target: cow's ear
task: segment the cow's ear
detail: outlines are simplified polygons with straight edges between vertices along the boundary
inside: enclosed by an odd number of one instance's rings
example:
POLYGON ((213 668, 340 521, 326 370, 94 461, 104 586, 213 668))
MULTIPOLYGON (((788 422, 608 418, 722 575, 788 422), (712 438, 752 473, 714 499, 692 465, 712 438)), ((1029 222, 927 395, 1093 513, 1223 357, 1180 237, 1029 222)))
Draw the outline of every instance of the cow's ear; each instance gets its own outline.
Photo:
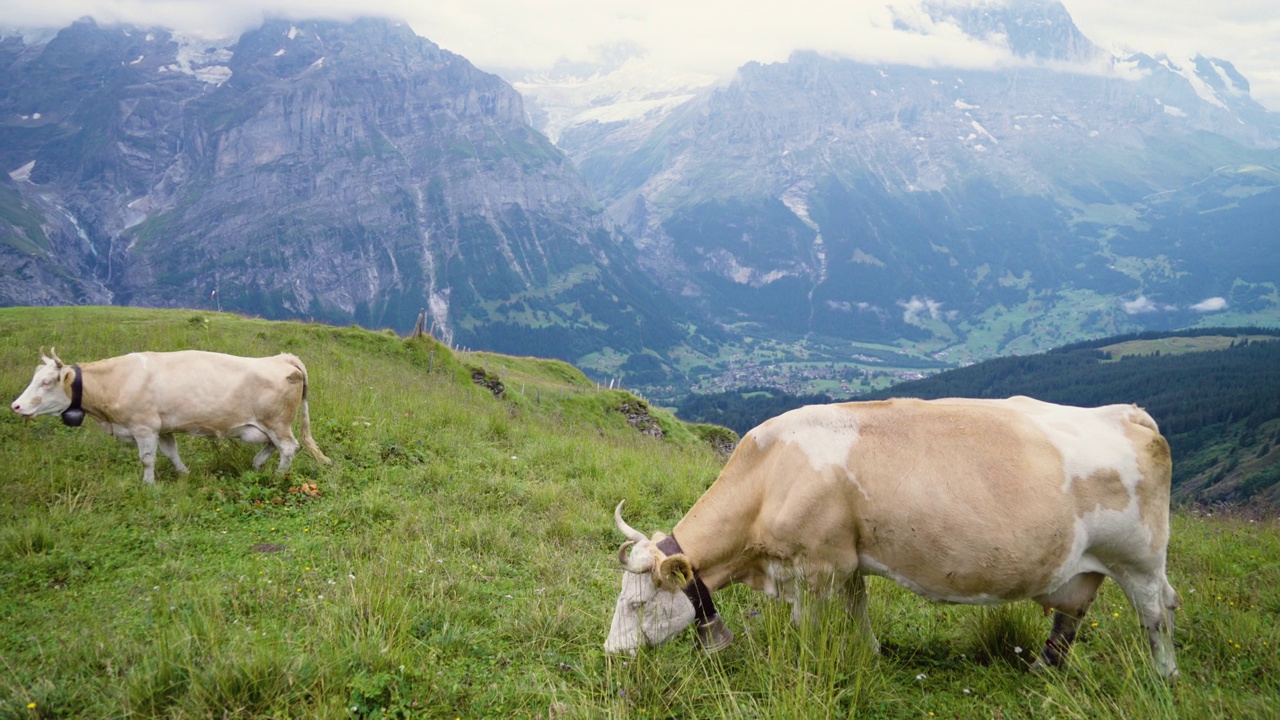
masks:
POLYGON ((75 370, 69 366, 62 366, 60 374, 61 376, 61 382, 69 398, 72 395, 73 391, 72 387, 75 376, 75 370))
POLYGON ((693 571, 692 564, 683 553, 664 557, 658 567, 656 573, 659 584, 665 588, 673 591, 681 589, 693 580, 693 571))

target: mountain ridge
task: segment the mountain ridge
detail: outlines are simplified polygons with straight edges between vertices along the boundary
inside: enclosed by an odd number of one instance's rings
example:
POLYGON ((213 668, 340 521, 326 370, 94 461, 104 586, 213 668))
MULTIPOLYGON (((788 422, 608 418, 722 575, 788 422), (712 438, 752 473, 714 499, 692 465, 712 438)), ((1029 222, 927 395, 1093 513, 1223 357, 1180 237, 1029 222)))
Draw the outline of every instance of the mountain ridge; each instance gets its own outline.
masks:
POLYGON ((1 248, 16 268, 0 279, 5 304, 101 302, 155 306, 217 306, 274 317, 306 317, 371 326, 410 327, 422 308, 441 337, 456 344, 498 346, 506 328, 523 319, 527 335, 549 337, 532 345, 570 342, 581 349, 663 347, 680 335, 672 322, 682 314, 631 271, 635 251, 607 217, 567 158, 524 121, 523 100, 508 84, 393 21, 364 18, 350 23, 269 21, 231 43, 201 43, 157 29, 103 27, 81 20, 38 47, 10 37, 0 48, 10 79, 4 87, 0 155, 9 171, 1 196, 26 223, 9 220, 1 248))

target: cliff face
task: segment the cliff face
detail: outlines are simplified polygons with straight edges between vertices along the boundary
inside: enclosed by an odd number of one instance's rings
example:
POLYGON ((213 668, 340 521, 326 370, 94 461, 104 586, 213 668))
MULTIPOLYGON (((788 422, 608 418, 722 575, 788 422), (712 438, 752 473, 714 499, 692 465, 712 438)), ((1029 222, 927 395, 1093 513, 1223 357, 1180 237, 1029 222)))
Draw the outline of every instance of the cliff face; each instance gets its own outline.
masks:
POLYGON ((0 276, 0 303, 15 304, 106 302, 153 306, 210 307, 260 314, 408 328, 424 306, 437 333, 460 343, 531 352, 553 347, 570 359, 608 344, 624 348, 660 345, 674 337, 673 313, 632 268, 635 249, 617 232, 566 157, 525 122, 521 97, 509 85, 392 21, 362 20, 351 24, 273 21, 225 46, 144 30, 77 23, 44 44, 9 38, 0 45, 0 62, 7 70, 0 97, 0 157, 9 176, 0 188, 5 269, 0 276))

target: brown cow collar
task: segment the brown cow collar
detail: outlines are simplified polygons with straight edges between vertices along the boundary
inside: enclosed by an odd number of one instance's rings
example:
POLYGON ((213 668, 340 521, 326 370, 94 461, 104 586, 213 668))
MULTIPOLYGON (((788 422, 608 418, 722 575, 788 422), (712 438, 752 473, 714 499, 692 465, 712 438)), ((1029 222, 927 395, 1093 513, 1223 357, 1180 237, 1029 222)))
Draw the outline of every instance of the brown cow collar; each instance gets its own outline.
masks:
MULTIPOLYGON (((683 591, 691 602, 695 611, 695 619, 700 627, 713 623, 718 619, 718 614, 711 597, 711 593, 700 577, 695 567, 692 580, 684 586, 683 591)), ((673 535, 669 535, 657 544, 657 548, 668 556, 682 553, 683 551, 673 535)))
POLYGON ((61 419, 64 424, 71 427, 77 427, 82 424, 85 414, 81 406, 83 392, 82 375, 80 367, 76 364, 71 366, 74 373, 72 384, 72 390, 71 405, 61 413, 61 419))

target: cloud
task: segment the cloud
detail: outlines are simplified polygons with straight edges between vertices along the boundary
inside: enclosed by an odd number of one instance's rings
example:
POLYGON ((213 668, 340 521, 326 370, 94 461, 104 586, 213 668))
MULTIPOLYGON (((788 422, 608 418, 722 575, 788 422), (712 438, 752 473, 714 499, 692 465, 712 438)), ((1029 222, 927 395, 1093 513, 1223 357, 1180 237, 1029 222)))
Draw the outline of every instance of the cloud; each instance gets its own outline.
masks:
POLYGON ((1125 313, 1132 315, 1156 312, 1160 309, 1156 304, 1144 295, 1139 295, 1135 300, 1122 302, 1121 306, 1125 313))
POLYGON ((1121 302, 1121 306, 1124 312, 1130 315, 1135 315, 1166 311, 1174 311, 1178 309, 1177 306, 1158 303, 1150 299, 1144 295, 1140 295, 1133 300, 1121 302))
MULTIPOLYGON (((208 0, 43 0, 7 3, 1 23, 9 27, 61 27, 88 15, 105 24, 123 22, 147 26, 158 25, 209 37, 234 36, 270 17, 348 19, 363 15, 401 18, 422 36, 486 69, 548 70, 558 62, 590 59, 601 46, 632 45, 643 49, 654 62, 682 72, 727 76, 746 62, 780 62, 802 49, 874 63, 901 63, 931 67, 997 67, 1014 62, 1001 36, 980 40, 966 35, 953 23, 933 21, 922 8, 923 0, 833 3, 807 0, 751 6, 719 0, 697 2, 614 0, 435 0, 426 3, 407 0, 208 0)), ((1200 53, 1229 60, 1251 81, 1255 99, 1280 109, 1280 22, 1275 21, 1275 0, 1219 0, 1207 6, 1202 0, 1063 0, 1067 10, 1085 35, 1104 48, 1184 58, 1200 53)))
MULTIPOLYGON (((1139 295, 1136 299, 1121 302, 1121 307, 1126 314, 1133 315, 1146 314, 1151 313, 1177 311, 1182 308, 1174 305, 1159 303, 1143 295, 1139 295)), ((1224 297, 1214 296, 1205 299, 1186 308, 1190 310, 1203 313, 1214 312, 1222 310, 1228 306, 1228 302, 1224 297)))
POLYGON ((883 319, 888 315, 882 308, 864 301, 855 302, 827 300, 826 305, 833 310, 852 314, 856 310, 858 314, 871 313, 883 319))
POLYGON ((1225 309, 1228 304, 1226 299, 1220 296, 1217 296, 1204 299, 1200 302, 1190 306, 1191 310, 1204 313, 1219 311, 1225 309))
POLYGON ((922 313, 927 314, 929 319, 936 320, 944 319, 948 320, 953 319, 958 315, 957 311, 942 311, 943 303, 928 297, 913 296, 910 300, 905 301, 899 300, 896 304, 904 309, 903 316, 903 321, 915 325, 921 318, 922 313))
MULTIPOLYGON (((558 62, 589 60, 603 46, 632 45, 643 48, 653 61, 684 72, 726 75, 752 60, 768 63, 785 60, 798 49, 876 63, 899 63, 937 67, 984 68, 1013 63, 1003 37, 976 38, 964 35, 955 24, 933 20, 923 9, 924 0, 885 0, 874 3, 831 3, 815 0, 745 6, 725 0, 706 0, 694 3, 672 0, 548 0, 541 4, 522 0, 369 0, 354 5, 347 0, 43 0, 38 3, 7 3, 2 23, 10 27, 62 27, 87 15, 105 24, 118 22, 167 27, 208 37, 235 36, 267 17, 349 19, 363 14, 403 19, 420 35, 486 69, 546 70, 558 62)), ((1208 7, 1202 0, 1064 0, 1064 4, 1084 35, 1103 47, 1187 56, 1202 53, 1230 60, 1253 82, 1255 96, 1280 107, 1280 23, 1275 22, 1275 0, 1220 0, 1208 7)), ((974 4, 984 0, 942 0, 951 5, 974 4)))

